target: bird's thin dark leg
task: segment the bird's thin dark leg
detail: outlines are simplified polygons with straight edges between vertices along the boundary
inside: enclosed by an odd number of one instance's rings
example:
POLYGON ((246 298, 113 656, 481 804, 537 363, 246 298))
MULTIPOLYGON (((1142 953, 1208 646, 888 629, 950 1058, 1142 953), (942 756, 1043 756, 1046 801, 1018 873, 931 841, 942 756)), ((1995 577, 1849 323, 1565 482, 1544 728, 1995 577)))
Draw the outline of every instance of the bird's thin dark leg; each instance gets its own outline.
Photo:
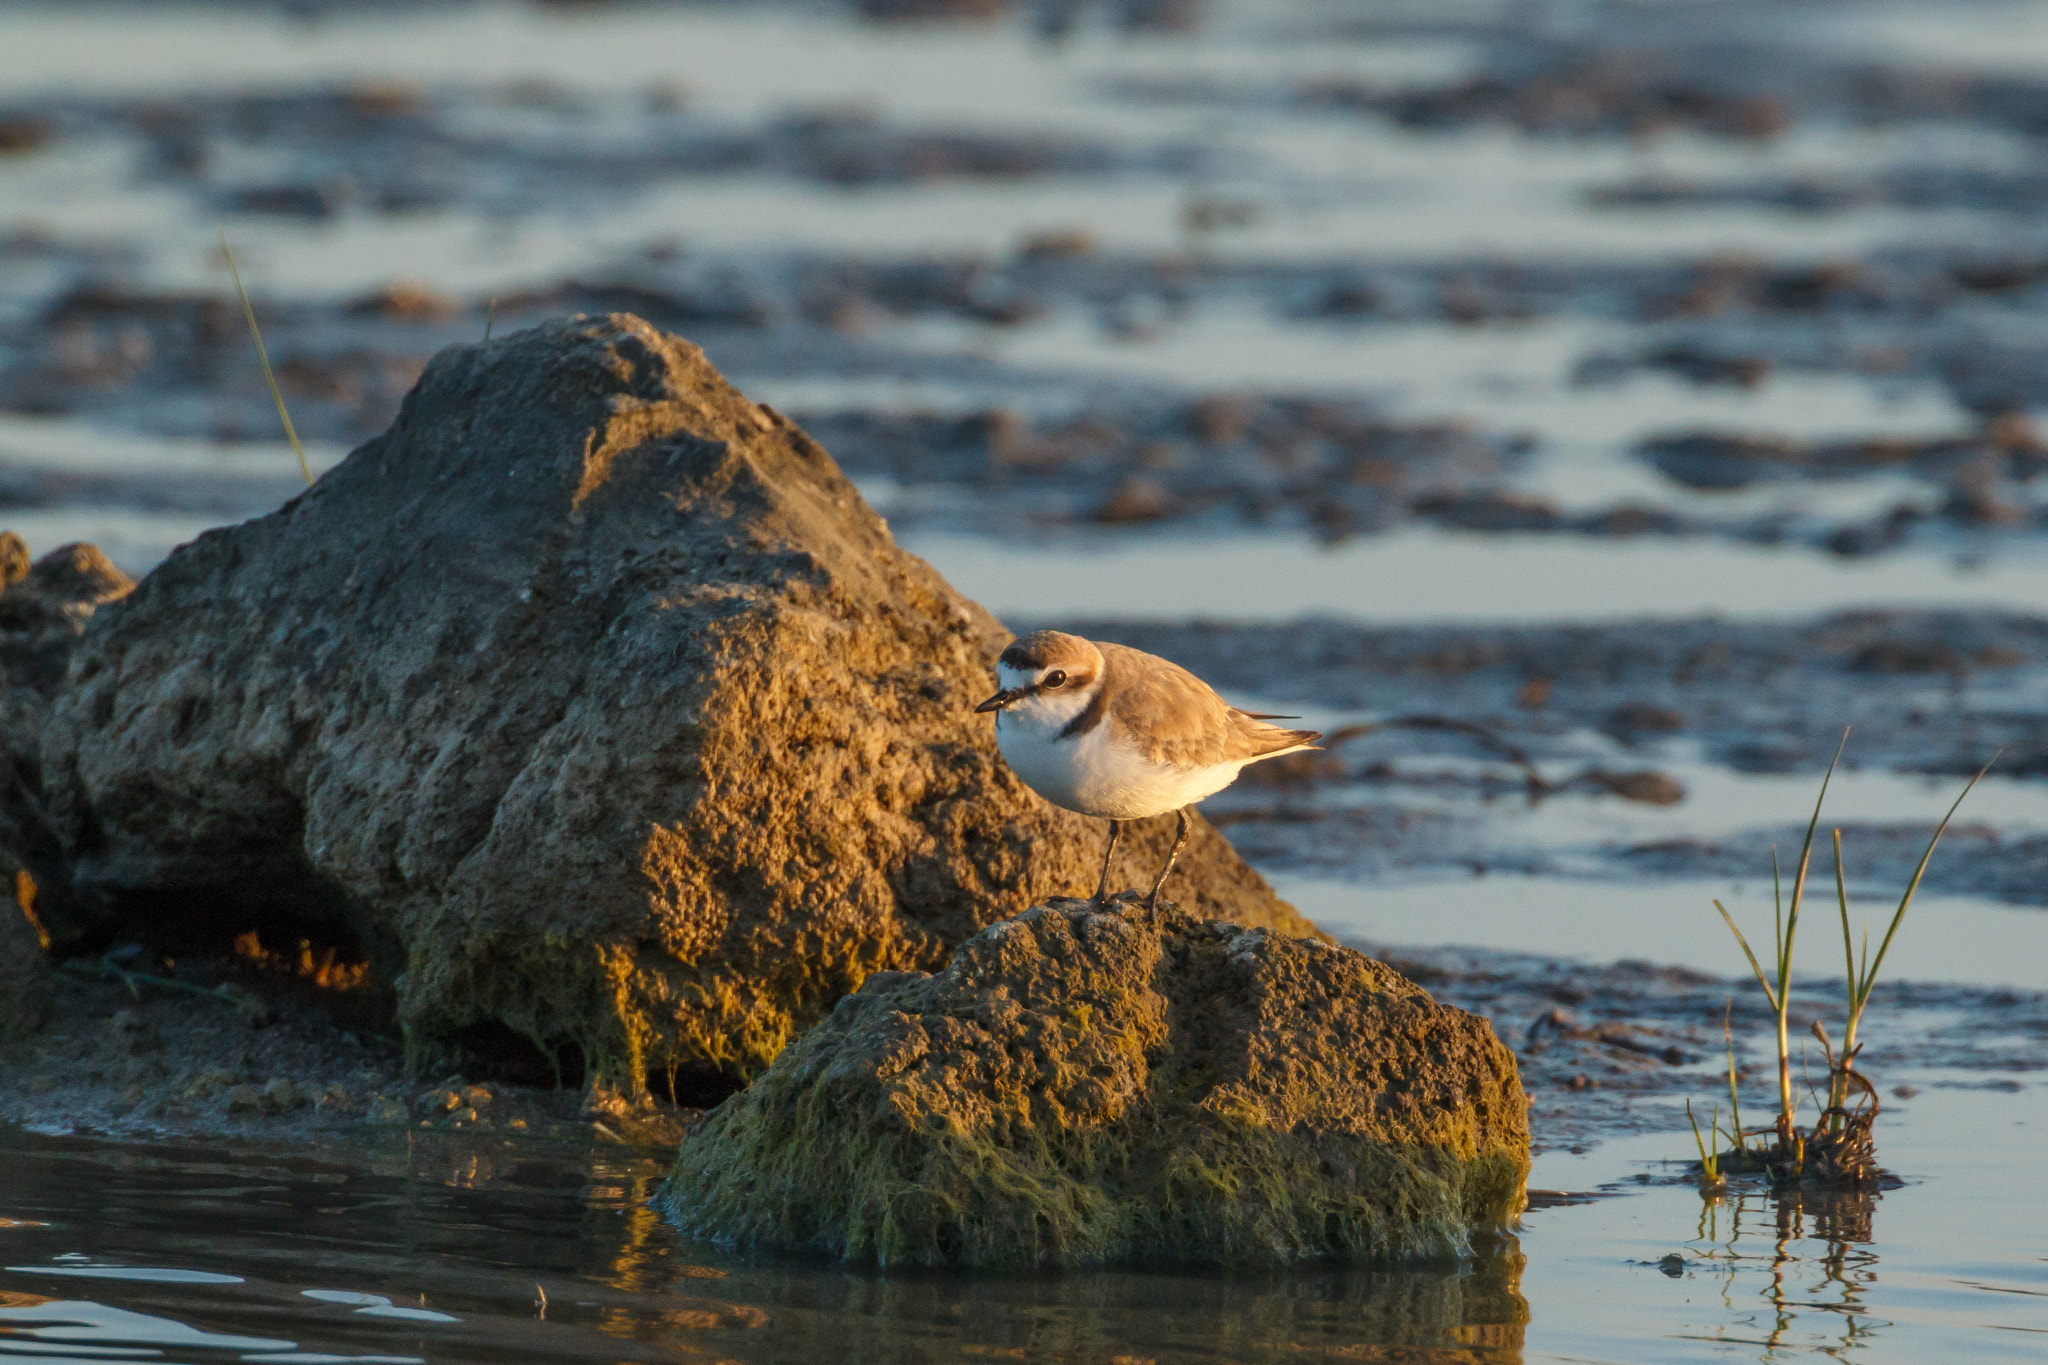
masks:
POLYGON ((1177 836, 1151 890, 1147 903, 1149 909, 1156 910, 1160 892, 1168 877, 1179 854, 1187 840, 1189 828, 1188 809, 1182 808, 1178 813, 1177 836))
POLYGON ((1111 861, 1122 831, 1120 821, 1112 819, 1110 823, 1110 834, 1104 857, 1098 888, 1094 898, 1098 905, 1107 903, 1111 861))

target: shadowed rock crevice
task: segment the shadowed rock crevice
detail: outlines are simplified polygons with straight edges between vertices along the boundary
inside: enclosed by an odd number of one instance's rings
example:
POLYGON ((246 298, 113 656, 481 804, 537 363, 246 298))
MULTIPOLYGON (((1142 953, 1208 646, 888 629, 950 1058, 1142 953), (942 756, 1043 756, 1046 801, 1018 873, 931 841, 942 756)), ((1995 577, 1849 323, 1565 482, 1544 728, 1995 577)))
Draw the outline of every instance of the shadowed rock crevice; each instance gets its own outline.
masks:
POLYGON ((1528 1166, 1527 1107, 1512 1057, 1483 1020, 1439 1004, 1396 972, 1354 951, 1216 921, 1144 917, 1133 895, 1105 913, 1085 901, 1059 899, 977 933, 938 975, 878 973, 685 1142, 662 1199, 685 1233, 744 1247, 799 1251, 885 1265, 1053 1266, 1127 1262, 1278 1263, 1305 1259, 1456 1256, 1519 1214, 1528 1166))
POLYGON ((76 924, 68 852, 47 798, 42 743, 74 649, 94 614, 121 600, 135 585, 95 547, 78 543, 61 546, 31 563, 26 544, 13 532, 0 532, 0 917, 9 898, 37 917, 29 943, 57 934, 68 937, 76 924))
MULTIPOLYGON (((558 323, 436 356, 392 426, 276 512, 184 545, 81 639, 38 754, 81 902, 105 918, 141 920, 159 898, 221 893, 220 917, 315 921, 370 954, 415 1042, 428 1047, 488 1023, 529 1040, 540 1056, 580 1056, 593 1082, 638 1092, 648 1076, 746 1077, 872 971, 938 967, 954 944, 1045 896, 1090 887, 1104 830, 1031 796, 999 763, 985 719, 971 715, 1007 632, 894 542, 820 446, 725 383, 695 347, 625 315, 558 323)), ((1198 825, 1178 887, 1201 913, 1312 934, 1208 825, 1198 825)), ((1162 859, 1172 821, 1133 831, 1132 868, 1162 859)))

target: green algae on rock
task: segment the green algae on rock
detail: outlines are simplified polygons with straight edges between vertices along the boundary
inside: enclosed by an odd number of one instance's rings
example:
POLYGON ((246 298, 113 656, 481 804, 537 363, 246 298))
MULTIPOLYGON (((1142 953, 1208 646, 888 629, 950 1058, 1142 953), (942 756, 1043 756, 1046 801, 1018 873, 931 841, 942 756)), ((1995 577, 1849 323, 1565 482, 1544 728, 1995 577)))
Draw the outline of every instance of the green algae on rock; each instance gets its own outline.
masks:
POLYGON ((1129 896, 1105 911, 1084 900, 1055 899, 969 938, 939 974, 876 974, 684 1142, 661 1199, 685 1233, 730 1244, 824 1254, 883 1265, 1065 1266, 1122 1262, 1278 1263, 1304 1259, 1459 1256, 1474 1233, 1503 1226, 1519 1214, 1528 1167, 1527 1108, 1512 1055, 1483 1020, 1437 1002, 1398 973, 1356 951, 1218 921, 1146 916, 1129 896))

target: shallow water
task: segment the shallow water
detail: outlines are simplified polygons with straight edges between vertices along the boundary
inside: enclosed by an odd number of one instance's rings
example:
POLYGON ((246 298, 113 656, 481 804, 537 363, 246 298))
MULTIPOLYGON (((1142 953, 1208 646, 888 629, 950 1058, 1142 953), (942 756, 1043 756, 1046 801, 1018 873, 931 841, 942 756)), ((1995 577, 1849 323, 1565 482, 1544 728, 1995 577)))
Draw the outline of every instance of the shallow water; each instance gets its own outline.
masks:
MULTIPOLYGON (((1472 946, 1601 962, 1630 959, 1727 975, 1744 970, 1739 948, 1712 907, 1718 898, 1755 945, 1770 942, 1772 905, 1769 877, 1740 880, 1602 881, 1492 873, 1458 880, 1364 886, 1287 873, 1274 878, 1281 893, 1320 926, 1339 936, 1399 947, 1472 946)), ((2048 913, 1991 899, 1924 894, 1916 898, 1884 977, 2041 990, 2048 956, 2048 913)), ((1843 952, 1831 886, 1806 907, 1805 936, 1796 943, 1795 978, 1822 991, 1838 990, 1843 952)), ((1851 927, 1872 923, 1879 939, 1897 903, 1894 899, 1851 898, 1851 927)))
POLYGON ((663 1170, 658 1154, 400 1135, 366 1148, 221 1150, 0 1131, 0 1358, 213 1362, 838 1360, 884 1362, 985 1358, 1047 1361, 1385 1359, 1431 1362, 1704 1361, 1856 1346, 1860 1361, 2036 1360, 2048 1322, 2048 1236, 2038 1218, 2048 1187, 2042 1163, 2013 1157, 2048 1125, 2048 1091, 2024 1090, 1944 1089, 1886 1110, 1883 1152, 1909 1183, 1876 1199, 1793 1211, 1752 1192, 1709 1207, 1675 1173, 1690 1139, 1672 1133, 1539 1157, 1533 1188, 1611 1191, 1606 1198, 1530 1212, 1519 1234, 1461 1267, 1303 1268, 1271 1275, 1223 1275, 1195 1270, 1007 1277, 901 1274, 744 1256, 678 1239, 645 1205, 663 1170))

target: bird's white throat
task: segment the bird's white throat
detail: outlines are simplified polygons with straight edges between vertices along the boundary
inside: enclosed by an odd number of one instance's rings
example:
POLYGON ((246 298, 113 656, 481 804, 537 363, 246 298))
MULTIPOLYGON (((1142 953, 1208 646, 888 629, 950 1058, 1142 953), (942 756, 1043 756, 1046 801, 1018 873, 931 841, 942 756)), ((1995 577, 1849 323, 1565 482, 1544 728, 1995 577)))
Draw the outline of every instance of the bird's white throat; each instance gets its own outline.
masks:
MULTIPOLYGON (((1055 735, 1086 709, 1104 682, 1099 676, 1086 688, 1065 688, 1041 690, 1010 704, 997 715, 997 727, 999 735, 1007 728, 1050 730, 1055 735)), ((999 664, 997 671, 999 686, 1005 690, 1028 686, 1040 675, 1038 670, 1023 671, 999 664)))
MULTIPOLYGON (((1091 814, 1091 777, 1105 756, 1100 750, 1108 727, 1099 725, 1083 735, 1065 736, 1064 731, 1087 707, 1104 681, 1098 677, 1088 687, 1040 690, 1011 703, 996 715, 997 745, 1008 765, 1029 785, 1054 804, 1091 814)), ((998 681, 1005 690, 1028 686, 1039 677, 1039 670, 1025 671, 999 666, 998 681)))

